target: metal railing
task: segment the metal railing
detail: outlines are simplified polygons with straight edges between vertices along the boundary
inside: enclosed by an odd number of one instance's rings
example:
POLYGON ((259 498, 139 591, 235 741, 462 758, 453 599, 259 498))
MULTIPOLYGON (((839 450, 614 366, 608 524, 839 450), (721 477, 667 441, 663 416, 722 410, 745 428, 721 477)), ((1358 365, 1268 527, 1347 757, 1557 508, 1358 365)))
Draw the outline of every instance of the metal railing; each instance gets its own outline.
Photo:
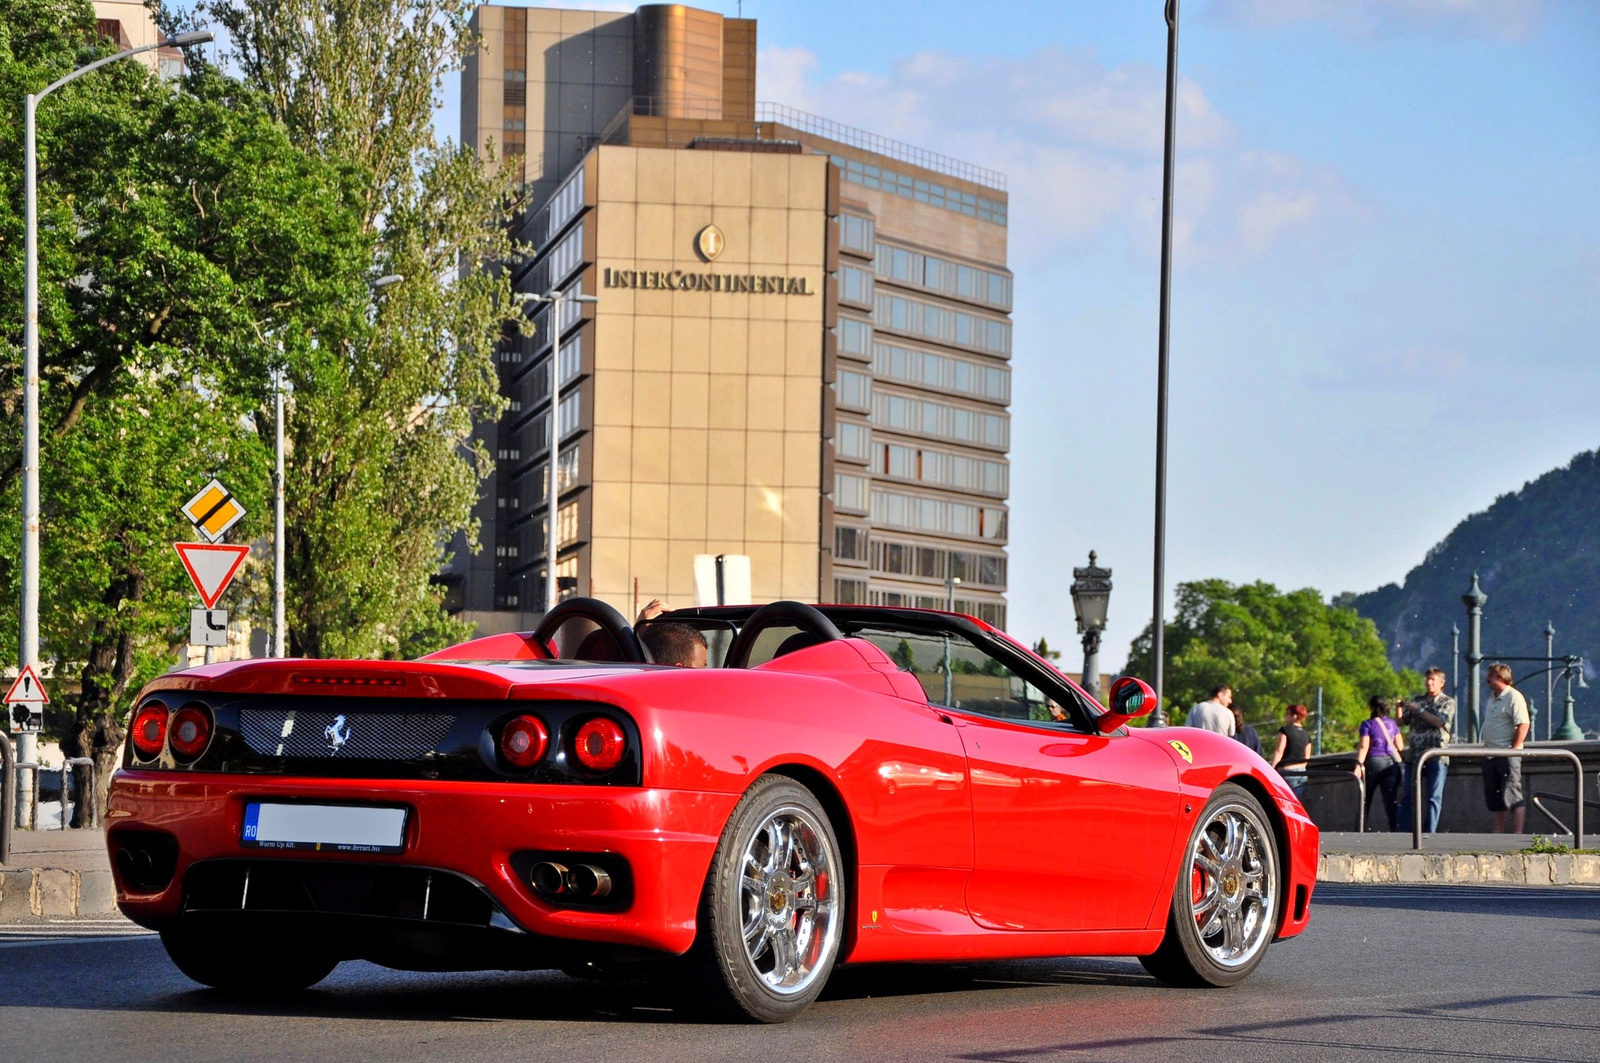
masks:
MULTIPOLYGON (((1580 803, 1578 799, 1546 791, 1534 792, 1529 799, 1529 803, 1549 820, 1557 829, 1557 833, 1572 834, 1573 830, 1542 803, 1544 799, 1576 804, 1580 803)), ((1581 803, 1585 809, 1590 808, 1600 811, 1600 801, 1591 801, 1584 798, 1581 803)), ((1600 773, 1596 774, 1597 789, 1600 789, 1600 773)))
POLYGON ((1423 769, 1429 759, 1441 756, 1454 758, 1459 757, 1474 759, 1559 759, 1569 761, 1574 769, 1576 809, 1572 848, 1579 849, 1583 846, 1584 815, 1582 761, 1573 750, 1530 749, 1468 748, 1453 745, 1428 749, 1415 761, 1412 780, 1413 848, 1419 850, 1422 846, 1422 824, 1424 816, 1422 800, 1423 769))
POLYGON ((10 857, 11 840, 15 816, 16 786, 16 760, 9 736, 0 732, 0 865, 8 864, 10 857))
MULTIPOLYGON (((1337 778, 1348 778, 1355 782, 1358 788, 1358 818, 1357 833, 1364 833, 1365 829, 1367 801, 1367 793, 1364 777, 1352 769, 1328 765, 1308 765, 1302 774, 1309 778, 1314 775, 1337 778)), ((1286 778, 1293 773, 1279 773, 1286 778)))
POLYGON ((758 123, 777 123, 820 137, 882 155, 929 170, 1004 192, 1007 188, 1006 174, 847 125, 781 104, 759 101, 756 105, 756 119, 758 123))

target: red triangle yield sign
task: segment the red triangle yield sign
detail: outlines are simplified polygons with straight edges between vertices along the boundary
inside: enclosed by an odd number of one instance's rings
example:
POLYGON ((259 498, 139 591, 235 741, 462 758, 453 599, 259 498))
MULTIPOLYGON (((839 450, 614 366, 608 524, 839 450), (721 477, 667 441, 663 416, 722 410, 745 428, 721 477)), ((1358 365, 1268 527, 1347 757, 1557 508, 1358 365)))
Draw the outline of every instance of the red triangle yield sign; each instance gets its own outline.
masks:
POLYGON ((25 666, 8 691, 3 700, 4 704, 49 704, 49 699, 32 665, 25 666))
POLYGON ((214 607, 236 574, 244 559, 250 553, 250 547, 245 545, 198 543, 174 543, 175 547, 185 568, 206 608, 214 607))

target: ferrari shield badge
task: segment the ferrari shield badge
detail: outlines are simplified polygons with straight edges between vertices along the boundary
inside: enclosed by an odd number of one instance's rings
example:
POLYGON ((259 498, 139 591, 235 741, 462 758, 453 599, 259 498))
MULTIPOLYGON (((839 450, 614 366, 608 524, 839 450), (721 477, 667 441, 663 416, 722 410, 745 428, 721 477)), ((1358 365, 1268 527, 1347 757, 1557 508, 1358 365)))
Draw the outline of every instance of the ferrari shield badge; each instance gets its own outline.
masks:
POLYGON ((1189 747, 1183 742, 1179 740, 1169 740, 1169 743, 1186 762, 1192 764, 1193 762, 1193 755, 1189 747))

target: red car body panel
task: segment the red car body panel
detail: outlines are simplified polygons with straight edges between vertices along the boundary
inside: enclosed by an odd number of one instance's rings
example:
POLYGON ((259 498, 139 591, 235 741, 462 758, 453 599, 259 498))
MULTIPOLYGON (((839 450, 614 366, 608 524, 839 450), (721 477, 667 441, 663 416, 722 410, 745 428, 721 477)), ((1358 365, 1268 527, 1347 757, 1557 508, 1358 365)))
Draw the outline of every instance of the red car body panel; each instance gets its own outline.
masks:
MULTIPOLYGON (((261 661, 209 666, 161 678, 142 695, 187 691, 290 696, 389 697, 603 703, 634 720, 642 746, 642 786, 560 785, 507 781, 357 779, 129 768, 114 777, 108 810, 108 840, 114 855, 127 831, 166 831, 179 843, 178 872, 164 890, 140 893, 117 872, 119 906, 134 920, 154 926, 181 913, 185 872, 199 860, 300 858, 240 845, 245 803, 286 798, 403 805, 412 811, 403 854, 318 854, 318 859, 452 871, 478 882, 519 927, 542 937, 682 953, 694 942, 699 900, 718 840, 741 795, 763 774, 782 770, 811 787, 828 808, 853 871, 843 961, 940 960, 1082 954, 1144 955, 1159 945, 1188 836, 1208 795, 1225 780, 1243 781, 1259 794, 1283 834, 1287 899, 1279 936, 1304 930, 1317 858, 1317 833, 1292 793, 1260 757, 1222 736, 1185 729, 1128 729, 1109 735, 1068 732, 930 706, 919 683, 870 642, 853 638, 817 645, 750 669, 681 669, 646 666, 506 666, 471 661, 486 639, 417 662, 261 661), (540 897, 513 869, 510 854, 519 850, 594 851, 619 854, 634 871, 634 894, 625 911, 561 908, 540 897)), ((538 662, 545 648, 517 635, 496 652, 538 662)))

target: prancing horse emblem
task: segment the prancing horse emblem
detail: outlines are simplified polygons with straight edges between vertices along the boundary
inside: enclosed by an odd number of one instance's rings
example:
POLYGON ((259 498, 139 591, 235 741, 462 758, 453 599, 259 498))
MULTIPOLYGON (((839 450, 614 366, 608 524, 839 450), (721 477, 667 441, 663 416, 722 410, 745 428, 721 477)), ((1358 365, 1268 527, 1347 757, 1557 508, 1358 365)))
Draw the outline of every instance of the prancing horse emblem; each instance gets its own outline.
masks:
POLYGON ((335 717, 334 723, 325 728, 324 735, 330 745, 332 752, 337 753, 348 742, 350 735, 345 715, 341 714, 335 717))

